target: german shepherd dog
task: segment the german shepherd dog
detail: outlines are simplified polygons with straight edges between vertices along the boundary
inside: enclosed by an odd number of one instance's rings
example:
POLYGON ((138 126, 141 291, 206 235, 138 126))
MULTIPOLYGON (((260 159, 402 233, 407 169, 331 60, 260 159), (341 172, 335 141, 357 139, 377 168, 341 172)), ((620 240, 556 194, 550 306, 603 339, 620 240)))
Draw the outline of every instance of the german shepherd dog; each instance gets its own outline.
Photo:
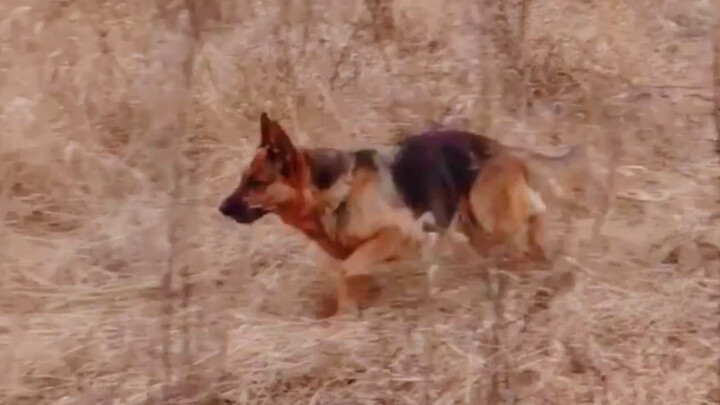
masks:
POLYGON ((516 260, 547 261, 542 242, 543 222, 546 206, 537 189, 531 186, 532 177, 526 164, 529 159, 564 161, 571 157, 571 152, 555 157, 513 148, 481 135, 455 130, 436 130, 408 137, 386 150, 375 149, 343 150, 324 148, 297 148, 278 122, 262 113, 260 119, 261 139, 252 161, 244 171, 237 187, 218 207, 222 214, 242 224, 251 224, 269 213, 277 214, 281 220, 313 240, 334 262, 335 293, 332 305, 325 310, 325 316, 356 310, 358 303, 379 290, 371 275, 373 265, 419 255, 429 229, 442 236, 455 231, 478 253, 484 257, 498 252, 516 260))

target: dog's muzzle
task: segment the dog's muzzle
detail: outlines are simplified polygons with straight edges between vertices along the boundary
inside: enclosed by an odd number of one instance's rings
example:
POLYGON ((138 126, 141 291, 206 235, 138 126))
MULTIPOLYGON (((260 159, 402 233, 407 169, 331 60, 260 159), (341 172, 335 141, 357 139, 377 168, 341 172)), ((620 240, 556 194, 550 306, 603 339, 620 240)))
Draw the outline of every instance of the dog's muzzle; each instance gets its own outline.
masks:
POLYGON ((258 207, 251 207, 242 199, 230 196, 222 202, 219 208, 220 213, 225 216, 233 219, 237 222, 243 224, 250 224, 264 216, 268 211, 258 207))

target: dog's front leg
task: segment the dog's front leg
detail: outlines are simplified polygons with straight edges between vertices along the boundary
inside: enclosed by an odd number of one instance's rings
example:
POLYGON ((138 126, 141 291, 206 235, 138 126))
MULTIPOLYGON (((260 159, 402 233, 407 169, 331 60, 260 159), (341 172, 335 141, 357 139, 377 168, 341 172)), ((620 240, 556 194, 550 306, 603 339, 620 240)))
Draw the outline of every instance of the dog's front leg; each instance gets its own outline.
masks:
POLYGON ((325 298, 321 303, 318 314, 318 318, 326 318, 338 315, 347 314, 356 314, 359 310, 359 304, 364 300, 369 300, 380 291, 373 278, 368 274, 361 274, 352 276, 348 276, 346 271, 343 267, 342 262, 332 262, 326 261, 324 267, 333 281, 334 294, 331 299, 325 298))
POLYGON ((321 317, 328 317, 340 314, 350 313, 358 310, 350 298, 347 280, 343 270, 340 265, 340 263, 334 262, 328 269, 333 282, 334 292, 334 296, 332 300, 326 303, 325 303, 321 317))
POLYGON ((324 255, 316 259, 318 268, 321 271, 332 280, 332 296, 323 296, 319 302, 319 306, 316 314, 317 318, 322 319, 334 316, 340 313, 344 313, 349 312, 348 288, 347 287, 346 278, 341 266, 341 262, 333 258, 324 255))
POLYGON ((379 294, 380 290, 378 285, 370 274, 359 274, 349 276, 347 271, 343 267, 343 263, 333 262, 334 263, 325 262, 325 268, 333 283, 333 296, 323 298, 316 316, 321 319, 344 314, 353 314, 357 315, 360 308, 360 303, 371 301, 379 294))
POLYGON ((360 245, 348 258, 341 262, 332 270, 332 274, 335 286, 336 301, 335 310, 336 314, 353 313, 357 312, 361 303, 372 301, 379 295, 380 289, 375 279, 371 274, 374 266, 394 258, 402 253, 403 246, 407 241, 402 232, 396 228, 386 228, 377 233, 373 238, 360 245))

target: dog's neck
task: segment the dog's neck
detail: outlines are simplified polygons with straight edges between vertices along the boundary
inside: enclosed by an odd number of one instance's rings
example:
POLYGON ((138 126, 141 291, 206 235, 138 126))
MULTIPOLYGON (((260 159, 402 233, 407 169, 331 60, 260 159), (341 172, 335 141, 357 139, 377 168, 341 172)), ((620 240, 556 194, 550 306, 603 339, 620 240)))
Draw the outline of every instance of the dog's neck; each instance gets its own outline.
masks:
POLYGON ((309 149, 300 151, 298 162, 296 182, 294 186, 298 192, 297 198, 290 202, 279 207, 276 212, 283 222, 299 230, 319 245, 327 254, 336 259, 345 259, 351 254, 353 249, 345 246, 332 236, 332 232, 324 219, 331 218, 340 201, 345 196, 333 195, 332 189, 341 177, 350 170, 351 164, 345 152, 328 149, 309 149))
POLYGON ((291 211, 282 210, 277 213, 283 222, 299 230, 316 243, 330 256, 339 260, 343 260, 351 254, 353 249, 348 248, 332 238, 328 232, 324 228, 321 219, 321 214, 314 210, 298 215, 291 211))

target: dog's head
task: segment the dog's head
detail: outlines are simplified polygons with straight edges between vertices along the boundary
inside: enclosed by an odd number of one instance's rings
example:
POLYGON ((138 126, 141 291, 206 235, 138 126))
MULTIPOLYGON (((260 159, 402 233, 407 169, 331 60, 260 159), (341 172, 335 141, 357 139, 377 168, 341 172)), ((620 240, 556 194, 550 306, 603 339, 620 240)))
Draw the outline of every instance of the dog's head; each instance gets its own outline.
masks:
POLYGON ((259 219, 268 213, 275 212, 281 207, 290 205, 302 198, 301 185, 299 178, 301 170, 300 154, 281 126, 275 121, 270 119, 265 112, 260 116, 261 138, 260 143, 251 162, 242 174, 239 184, 233 192, 223 200, 219 208, 220 212, 240 223, 249 224, 259 219))

